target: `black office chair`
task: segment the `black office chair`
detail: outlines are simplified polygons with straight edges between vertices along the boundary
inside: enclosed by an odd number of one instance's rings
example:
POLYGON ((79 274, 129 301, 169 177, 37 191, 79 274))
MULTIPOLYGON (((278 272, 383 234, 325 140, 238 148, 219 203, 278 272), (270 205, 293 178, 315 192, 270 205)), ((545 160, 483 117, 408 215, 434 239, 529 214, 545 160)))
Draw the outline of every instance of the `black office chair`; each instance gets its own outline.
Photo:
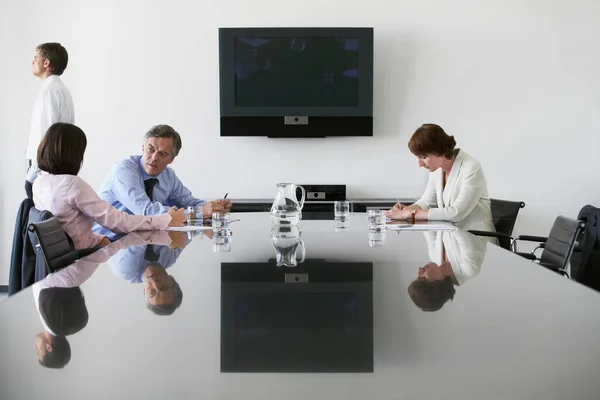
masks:
MULTIPOLYGON (((99 246, 87 249, 78 250, 74 249, 72 242, 68 236, 64 231, 56 216, 42 221, 30 223, 28 227, 30 240, 36 251, 36 256, 42 259, 47 269, 46 273, 51 273, 59 270, 92 253, 100 248, 99 246)), ((36 277, 40 272, 36 271, 36 277)))
POLYGON ((539 242, 540 244, 530 253, 516 253, 528 259, 533 260, 545 267, 570 278, 568 267, 571 256, 576 245, 576 240, 581 230, 585 227, 585 223, 581 221, 559 216, 555 221, 548 237, 522 235, 514 239, 515 248, 518 240, 526 241, 539 242), (539 249, 543 249, 539 260, 534 253, 539 249))
POLYGON ((600 291, 600 209, 591 205, 586 205, 579 212, 577 219, 585 223, 585 229, 581 230, 577 238, 577 244, 572 255, 570 265, 570 273, 572 279, 595 290, 600 291))
POLYGON ((497 237, 499 246, 508 250, 512 250, 512 233, 520 210, 525 207, 525 203, 521 201, 511 201, 495 199, 491 199, 491 207, 492 217, 496 232, 491 232, 475 230, 469 230, 470 233, 480 236, 491 237, 497 237))

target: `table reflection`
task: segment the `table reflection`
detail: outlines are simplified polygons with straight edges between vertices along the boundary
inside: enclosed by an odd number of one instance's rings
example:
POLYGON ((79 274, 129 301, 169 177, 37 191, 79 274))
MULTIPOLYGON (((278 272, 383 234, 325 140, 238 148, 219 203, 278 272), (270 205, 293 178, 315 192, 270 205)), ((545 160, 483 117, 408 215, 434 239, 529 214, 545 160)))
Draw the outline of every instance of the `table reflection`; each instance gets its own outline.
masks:
POLYGON ((147 242, 149 233, 133 233, 105 247, 67 267, 50 274, 44 279, 34 284, 32 290, 35 304, 43 327, 42 331, 35 335, 35 347, 40 365, 50 368, 63 368, 71 360, 71 349, 67 336, 76 334, 86 327, 89 317, 84 295, 80 286, 92 276, 100 264, 105 262, 119 252, 131 246, 136 246, 147 242))
POLYGON ((143 244, 129 247, 120 251, 107 261, 115 275, 132 283, 143 283, 143 292, 145 305, 154 314, 163 316, 172 315, 181 305, 183 298, 183 294, 180 286, 173 276, 169 275, 166 269, 173 266, 185 248, 190 243, 191 238, 183 232, 173 231, 168 232, 156 231, 151 234, 143 244))

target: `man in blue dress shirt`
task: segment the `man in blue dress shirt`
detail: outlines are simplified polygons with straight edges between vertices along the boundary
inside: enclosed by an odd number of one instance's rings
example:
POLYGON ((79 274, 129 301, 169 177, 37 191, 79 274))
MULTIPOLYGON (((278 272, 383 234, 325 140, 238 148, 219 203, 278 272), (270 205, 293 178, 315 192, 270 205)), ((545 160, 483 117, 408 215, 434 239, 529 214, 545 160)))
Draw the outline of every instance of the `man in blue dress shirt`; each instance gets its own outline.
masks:
MULTIPOLYGON (((184 207, 202 205, 205 218, 209 218, 213 212, 228 212, 231 207, 231 201, 225 200, 205 201, 193 196, 190 190, 185 187, 172 169, 168 167, 178 154, 182 146, 181 136, 170 125, 158 125, 153 127, 146 133, 141 155, 131 156, 116 164, 105 179, 99 191, 99 196, 114 207, 121 211, 136 215, 155 215, 165 213, 172 207, 184 207)), ((116 235, 107 229, 96 224, 93 231, 113 239, 116 235)))

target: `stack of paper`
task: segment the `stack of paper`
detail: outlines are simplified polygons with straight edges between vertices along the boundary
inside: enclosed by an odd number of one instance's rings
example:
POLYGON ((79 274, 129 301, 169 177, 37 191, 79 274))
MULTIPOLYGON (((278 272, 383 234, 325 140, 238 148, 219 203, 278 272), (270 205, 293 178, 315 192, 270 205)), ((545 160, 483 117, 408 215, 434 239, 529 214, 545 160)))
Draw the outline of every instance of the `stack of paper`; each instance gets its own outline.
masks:
POLYGON ((418 221, 413 224, 409 222, 405 221, 391 221, 386 224, 387 228, 391 230, 398 230, 421 231, 427 231, 432 230, 436 231, 445 230, 453 230, 457 228, 451 224, 447 222, 439 221, 418 221))

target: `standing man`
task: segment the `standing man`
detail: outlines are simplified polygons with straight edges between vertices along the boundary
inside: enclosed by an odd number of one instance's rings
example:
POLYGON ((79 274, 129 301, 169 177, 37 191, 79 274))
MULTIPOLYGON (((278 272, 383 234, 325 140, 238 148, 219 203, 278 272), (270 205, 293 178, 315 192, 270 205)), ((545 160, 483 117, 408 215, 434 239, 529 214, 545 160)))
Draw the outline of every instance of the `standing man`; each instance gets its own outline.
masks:
POLYGON ((37 46, 34 58, 32 62, 32 71, 34 75, 42 80, 42 86, 37 98, 34 108, 31 122, 29 138, 26 154, 29 166, 26 177, 25 188, 28 198, 32 199, 32 184, 38 174, 37 153, 39 143, 49 127, 56 122, 74 123, 74 109, 73 102, 70 92, 60 78, 68 63, 68 54, 65 48, 59 43, 45 43, 37 46))
MULTIPOLYGON (((228 200, 222 199, 207 202, 193 196, 190 190, 184 186, 175 173, 168 165, 172 163, 181 150, 182 144, 180 135, 170 125, 158 125, 153 127, 146 133, 142 147, 142 154, 131 156, 116 164, 111 170, 102 184, 99 192, 99 196, 118 210, 129 214, 150 216, 164 213, 174 206, 181 208, 185 208, 189 206, 203 206, 203 213, 205 218, 210 218, 213 212, 228 212, 233 204, 228 200)), ((114 240, 115 234, 95 223, 93 231, 114 240)))

